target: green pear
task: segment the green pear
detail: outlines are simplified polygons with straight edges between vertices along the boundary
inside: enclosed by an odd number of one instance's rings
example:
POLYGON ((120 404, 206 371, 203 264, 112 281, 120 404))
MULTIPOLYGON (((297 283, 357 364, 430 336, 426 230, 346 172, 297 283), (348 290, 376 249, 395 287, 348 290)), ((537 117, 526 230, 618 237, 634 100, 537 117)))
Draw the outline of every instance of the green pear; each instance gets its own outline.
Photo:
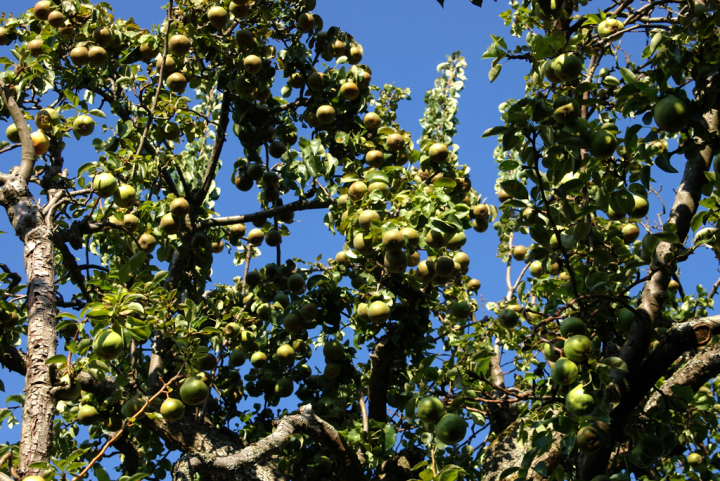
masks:
POLYGON ((551 376, 554 383, 561 385, 570 385, 576 381, 578 374, 578 368, 576 364, 567 358, 561 358, 552 366, 551 376))
POLYGON ((591 340, 587 337, 583 335, 575 335, 566 340, 564 347, 564 355, 570 360, 576 363, 586 362, 593 350, 593 345, 591 340))
POLYGON ((586 394, 582 385, 578 385, 569 392, 566 396, 566 407, 571 413, 577 416, 582 416, 590 414, 594 409, 595 403, 594 399, 590 394, 586 394))

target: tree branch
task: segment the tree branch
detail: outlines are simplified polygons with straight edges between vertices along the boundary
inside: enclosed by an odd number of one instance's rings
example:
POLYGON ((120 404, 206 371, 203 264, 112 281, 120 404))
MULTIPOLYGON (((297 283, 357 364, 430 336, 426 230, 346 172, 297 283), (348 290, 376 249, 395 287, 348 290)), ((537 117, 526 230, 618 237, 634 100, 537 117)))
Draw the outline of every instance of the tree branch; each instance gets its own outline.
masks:
MULTIPOLYGON (((645 285, 638 310, 640 316, 633 324, 626 342, 621 349, 620 356, 627 364, 631 373, 639 365, 646 353, 651 340, 652 330, 661 316, 662 308, 667 296, 666 291, 671 276, 667 269, 660 269, 652 275, 645 285)), ((677 226, 676 234, 680 240, 684 241, 689 232, 690 222, 697 210, 703 186, 707 181, 705 174, 712 161, 712 147, 706 146, 699 155, 687 161, 682 180, 678 188, 667 223, 677 226)), ((666 263, 673 254, 673 245, 662 241, 657 247, 650 268, 666 263)), ((704 116, 709 131, 718 133, 718 110, 712 110, 704 116)), ((697 138, 695 142, 702 142, 697 138)))
POLYGON ((322 200, 300 200, 287 204, 245 215, 212 218, 203 220, 199 222, 199 229, 204 230, 214 227, 231 225, 239 223, 251 222, 257 220, 269 218, 285 212, 294 212, 306 210, 322 209, 327 207, 332 203, 329 201, 321 201, 322 200))
MULTIPOLYGON (((720 334, 720 315, 692 320, 676 325, 667 331, 665 336, 657 347, 650 353, 642 364, 635 371, 631 371, 628 383, 633 388, 624 392, 619 405, 613 410, 610 431, 610 435, 613 440, 621 439, 626 423, 638 405, 647 395, 660 377, 664 376, 672 365, 683 353, 697 348, 707 344, 714 335, 720 334)), ((599 451, 587 456, 580 470, 580 476, 584 479, 590 479, 599 472, 603 472, 606 468, 611 452, 609 448, 604 448, 599 451)))
POLYGON ((199 192, 194 193, 194 199, 197 206, 203 202, 208 193, 216 174, 217 166, 219 159, 225 140, 227 128, 229 120, 229 114, 231 102, 231 97, 228 92, 224 92, 220 112, 219 124, 216 130, 216 138, 210 156, 210 161, 204 174, 199 192))
POLYGON ((645 406, 645 412, 654 408, 662 395, 673 397, 672 387, 677 386, 688 386, 695 392, 710 379, 720 374, 720 344, 715 344, 706 348, 691 359, 668 379, 659 390, 653 393, 645 406))
POLYGON ((386 411, 388 386, 393 362, 399 348, 394 344, 388 335, 384 335, 378 342, 373 352, 370 356, 372 366, 369 381, 369 418, 382 423, 387 422, 387 415, 386 411))
POLYGON ((18 349, 6 343, 2 343, 0 346, 0 364, 9 370, 24 376, 26 375, 27 367, 26 355, 18 349))
POLYGON ((311 405, 306 405, 301 407, 298 414, 287 416, 279 422, 275 431, 261 440, 233 454, 227 455, 217 455, 211 451, 205 452, 199 452, 189 460, 191 466, 197 470, 207 469, 211 471, 230 472, 243 472, 258 465, 268 456, 280 450, 291 441, 293 434, 298 433, 307 434, 325 448, 337 462, 335 474, 340 478, 350 481, 364 481, 364 471, 357 457, 345 440, 332 426, 313 414, 311 405))
POLYGON ((14 97, 9 94, 9 90, 4 82, 0 78, 0 96, 7 107, 16 126, 22 147, 21 162, 19 172, 20 176, 26 185, 32 174, 34 167, 36 158, 34 145, 30 134, 30 130, 23 114, 14 97))

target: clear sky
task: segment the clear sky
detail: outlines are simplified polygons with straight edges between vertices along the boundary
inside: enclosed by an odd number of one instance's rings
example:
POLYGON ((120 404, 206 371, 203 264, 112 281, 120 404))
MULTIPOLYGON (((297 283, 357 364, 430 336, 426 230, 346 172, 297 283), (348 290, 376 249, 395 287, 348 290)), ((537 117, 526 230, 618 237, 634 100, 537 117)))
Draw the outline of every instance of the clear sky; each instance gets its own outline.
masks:
MULTIPOLYGON (((434 0, 318 0, 315 12, 323 18, 326 28, 334 24, 353 35, 364 48, 363 62, 373 70, 373 84, 391 83, 412 90, 412 100, 402 103, 397 113, 399 123, 417 139, 421 131, 418 121, 423 115, 425 91, 432 87, 437 74, 436 67, 450 53, 460 50, 468 62, 466 87, 460 99, 458 134, 454 141, 460 145, 460 163, 470 165, 473 188, 497 205, 495 190, 496 169, 492 154, 497 142, 494 138, 480 139, 484 130, 501 123, 497 105, 510 98, 521 98, 524 93, 524 76, 528 74, 529 64, 523 61, 513 61, 506 65, 495 84, 489 82, 487 73, 491 64, 480 58, 491 41, 490 34, 509 37, 508 29, 498 15, 509 8, 507 3, 487 0, 481 9, 466 0, 447 0, 444 9, 434 0)), ((482 281, 480 293, 486 301, 500 301, 505 293, 505 266, 496 256, 497 236, 492 228, 482 234, 470 230, 465 248, 471 259, 469 275, 482 281)), ((326 260, 342 248, 344 237, 331 235, 322 223, 323 212, 302 212, 295 215, 298 222, 290 225, 291 237, 285 239, 282 246, 284 258, 295 256, 311 261, 320 253, 326 260)), ((223 193, 215 208, 222 215, 246 214, 256 211, 259 205, 254 194, 239 192, 230 182, 232 163, 242 152, 238 139, 231 135, 221 158, 225 165, 217 179, 223 193)), ((164 19, 162 0, 109 0, 119 18, 133 17, 140 26, 148 28, 164 19)), ((701 282, 708 290, 717 277, 717 263, 710 252, 703 249, 694 262, 682 266, 682 278, 686 292, 693 292, 695 283, 701 282)), ((22 248, 3 213, 0 217, 0 230, 7 232, 0 237, 1 261, 23 275, 22 248)), ((72 175, 80 165, 94 159, 95 153, 89 137, 76 141, 72 138, 67 140, 66 164, 72 175)), ((241 268, 234 266, 231 255, 226 252, 215 256, 213 283, 231 283, 234 276, 241 275, 241 268)), ((662 193, 668 207, 672 202, 672 190, 679 183, 681 174, 655 176, 664 185, 662 193)), ((24 0, 20 2, 2 2, 1 11, 17 15, 25 8, 31 8, 34 2, 24 0)), ((19 379, 0 368, 0 376, 7 386, 6 395, 20 390, 19 379)), ((17 162, 19 150, 0 155, 0 172, 17 162)), ((17 439, 19 427, 9 433, 4 425, 2 440, 17 439)), ((651 198, 651 216, 662 209, 656 199, 651 198)), ((274 261, 274 252, 260 260, 263 264, 274 261)), ((0 47, 0 56, 11 56, 7 47, 0 47)), ((675 158, 672 163, 682 172, 680 159, 675 158)), ((84 257, 84 251, 74 251, 78 257, 84 257)), ((6 126, 0 122, 0 137, 6 126)), ((508 39, 508 43, 516 43, 519 39, 508 39)), ((514 276, 521 270, 517 265, 514 276)))

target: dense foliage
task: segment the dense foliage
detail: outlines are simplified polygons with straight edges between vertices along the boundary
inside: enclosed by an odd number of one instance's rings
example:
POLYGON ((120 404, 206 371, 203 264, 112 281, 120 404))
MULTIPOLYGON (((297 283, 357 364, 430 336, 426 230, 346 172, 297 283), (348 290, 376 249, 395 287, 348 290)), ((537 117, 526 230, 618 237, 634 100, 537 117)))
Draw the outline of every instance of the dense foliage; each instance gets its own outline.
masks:
POLYGON ((109 5, 75 0, 44 0, 18 18, 2 16, 0 44, 11 46, 0 77, 1 117, 11 120, 0 153, 18 159, 2 177, 2 204, 23 246, 28 285, 6 267, 3 280, 1 365, 26 377, 25 390, 7 401, 23 405, 21 421, 8 409, 0 410, 0 421, 22 425, 19 444, 0 446, 0 469, 19 479, 30 476, 112 479, 379 479, 630 479, 716 479, 718 470, 717 417, 713 379, 720 370, 720 317, 708 316, 716 290, 682 288, 677 272, 700 249, 719 245, 715 157, 720 150, 717 108, 720 15, 713 5, 670 1, 593 3, 549 0, 514 2, 504 18, 518 47, 497 36, 483 57, 491 59, 490 80, 497 79, 506 60, 529 63, 525 97, 501 104, 503 124, 484 133, 497 137, 498 201, 480 198, 453 141, 466 64, 458 51, 439 67, 416 141, 396 122, 396 111, 410 92, 393 86, 375 87, 359 41, 339 27, 324 25, 313 0, 269 0, 226 2, 170 1, 164 23, 150 31, 112 15, 109 5), (325 226, 347 240, 344 249, 325 262, 283 258, 281 244, 291 241, 295 214, 309 209, 325 209, 325 226), (470 259, 462 245, 492 226, 499 235, 498 256, 507 262, 507 297, 478 305, 480 281, 467 276, 470 259), (220 192, 215 183, 225 144, 239 139, 244 153, 233 165, 234 197, 245 212, 215 213, 220 192), (646 221, 658 169, 672 173, 684 156, 685 171, 663 224, 646 221), (235 247, 239 275, 230 286, 212 283, 213 255, 235 247), (75 174, 66 171, 63 155, 66 144, 90 136, 94 150, 75 174), (638 59, 624 55, 618 40, 635 33, 648 40, 638 59), (514 380, 508 383, 501 362, 510 358, 514 380), (526 247, 514 242, 520 235, 533 241, 526 247))

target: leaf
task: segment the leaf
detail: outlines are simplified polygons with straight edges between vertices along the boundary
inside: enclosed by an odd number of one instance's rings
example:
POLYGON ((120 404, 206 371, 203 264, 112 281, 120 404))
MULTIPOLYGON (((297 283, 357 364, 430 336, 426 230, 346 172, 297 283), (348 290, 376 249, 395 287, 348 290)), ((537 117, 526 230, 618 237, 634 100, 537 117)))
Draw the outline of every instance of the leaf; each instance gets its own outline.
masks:
POLYGON ((383 427, 384 435, 384 446, 386 450, 390 450, 394 447, 396 440, 396 433, 395 429, 392 425, 388 423, 383 427))
POLYGON ((653 35, 653 36, 649 45, 649 55, 652 55, 654 53, 661 42, 664 36, 662 32, 658 32, 653 35))
POLYGON ((150 474, 146 473, 138 473, 125 480, 128 481, 138 481, 146 477, 150 476, 150 474))
POLYGON ((693 231, 697 231, 702 224, 706 218, 710 213, 709 211, 701 211, 696 213, 693 217, 691 221, 690 226, 693 231))
POLYGON ((144 262, 146 258, 146 255, 142 250, 131 257, 129 261, 132 270, 137 270, 141 267, 144 262))
POLYGON ((508 468, 503 471, 498 479, 506 479, 509 475, 515 473, 521 468, 517 467, 511 467, 509 468, 508 468))
POLYGON ((626 68, 621 67, 619 70, 624 80, 628 83, 636 81, 636 77, 634 73, 630 70, 626 68))
POLYGON ((444 8, 444 0, 437 0, 438 2, 441 6, 442 7, 444 8))
POLYGON ((502 68, 502 64, 497 64, 490 69, 488 76, 491 83, 495 81, 499 74, 502 68))
POLYGON ((460 474, 467 474, 467 472, 458 466, 454 465, 447 465, 439 472, 436 478, 437 481, 455 481, 460 474))
POLYGON ((507 131, 507 127, 505 126, 496 126, 486 130, 482 135, 481 137, 484 138, 491 136, 495 136, 496 135, 505 133, 507 131))
POLYGON ((532 468, 541 476, 541 477, 546 478, 548 477, 547 468, 547 464, 543 461, 542 461, 532 468))
POLYGON ((528 199, 528 193, 526 187, 520 182, 516 180, 507 180, 509 181, 502 182, 501 186, 504 191, 514 198, 519 199, 528 199))
POLYGON ((454 189, 456 187, 457 183, 456 181, 450 178, 446 177, 441 177, 433 182, 433 186, 435 187, 452 188, 454 189))
POLYGON ((423 481, 430 481, 433 479, 434 475, 431 469, 429 468, 426 469, 419 473, 419 478, 423 481))
POLYGON ((669 173, 679 173, 670 163, 669 156, 666 152, 657 157, 655 160, 655 164, 662 170, 669 173))
POLYGON ((390 183, 389 177, 385 172, 377 170, 372 170, 365 173, 364 178, 367 183, 376 182, 382 182, 388 184, 390 183))
POLYGON ((629 372, 627 364, 621 358, 617 357, 609 357, 599 361, 599 365, 600 364, 606 365, 614 369, 624 372, 629 372))
POLYGON ((110 481, 110 476, 108 476, 107 472, 103 467, 96 464, 94 469, 93 470, 98 481, 110 481))
POLYGON ((93 109, 88 112, 88 114, 94 116, 103 118, 107 118, 106 117, 105 113, 101 110, 97 109, 93 109))
POLYGON ((144 309, 142 305, 136 302, 132 302, 125 306, 125 310, 141 313, 145 313, 144 309))
POLYGON ((655 236, 659 241, 671 243, 678 243, 680 242, 678 236, 674 233, 666 231, 662 231, 664 232, 659 232, 654 234, 655 236))
POLYGON ((65 355, 59 354, 58 354, 46 360, 45 363, 46 365, 53 364, 63 364, 67 362, 67 358, 65 355))
POLYGON ((694 394, 692 389, 688 386, 675 385, 670 388, 674 395, 685 401, 689 403, 693 401, 694 394))

